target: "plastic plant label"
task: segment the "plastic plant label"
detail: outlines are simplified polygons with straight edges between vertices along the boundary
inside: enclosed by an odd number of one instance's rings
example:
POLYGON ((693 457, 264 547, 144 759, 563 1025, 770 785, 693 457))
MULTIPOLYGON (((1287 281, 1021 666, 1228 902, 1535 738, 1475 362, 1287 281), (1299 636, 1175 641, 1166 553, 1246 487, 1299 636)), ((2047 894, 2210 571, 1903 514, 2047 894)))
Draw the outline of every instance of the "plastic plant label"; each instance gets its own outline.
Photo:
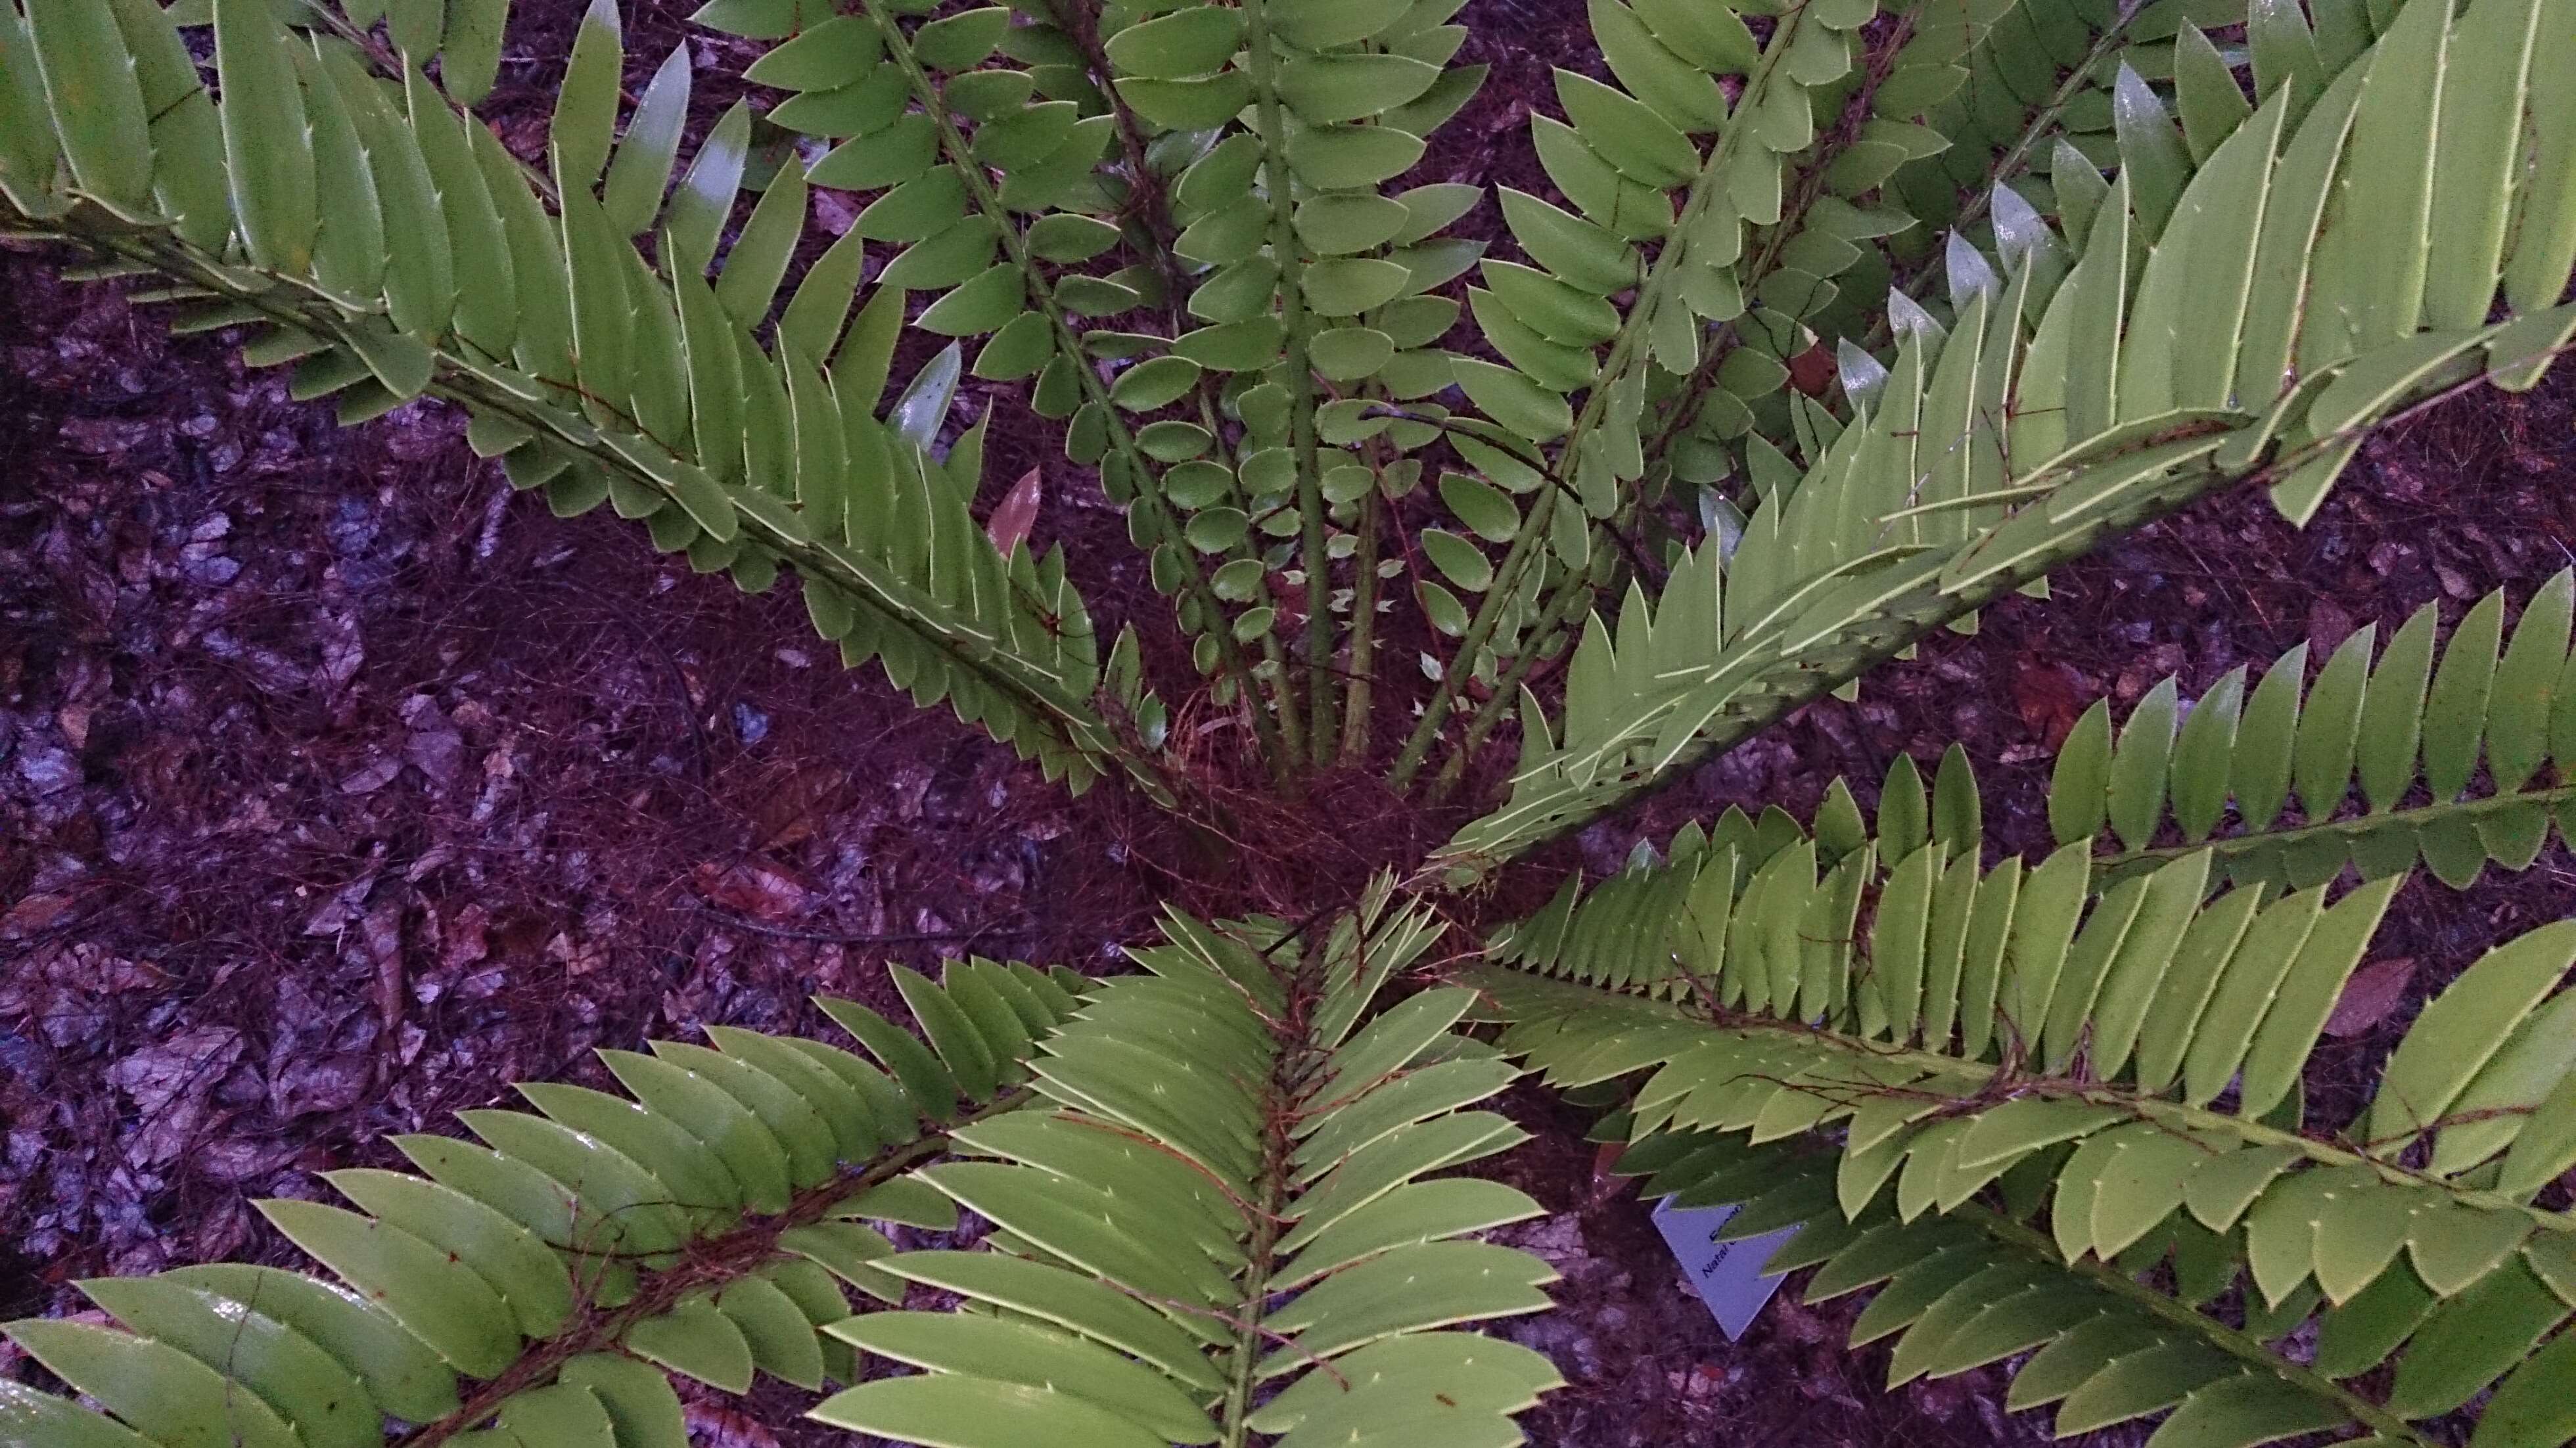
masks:
POLYGON ((1734 1205, 1678 1209, 1669 1195, 1653 1209, 1652 1219, 1729 1341, 1738 1340, 1779 1288, 1785 1274, 1764 1274, 1761 1267, 1799 1228, 1794 1225, 1741 1241, 1718 1241, 1715 1234, 1737 1213, 1734 1205))

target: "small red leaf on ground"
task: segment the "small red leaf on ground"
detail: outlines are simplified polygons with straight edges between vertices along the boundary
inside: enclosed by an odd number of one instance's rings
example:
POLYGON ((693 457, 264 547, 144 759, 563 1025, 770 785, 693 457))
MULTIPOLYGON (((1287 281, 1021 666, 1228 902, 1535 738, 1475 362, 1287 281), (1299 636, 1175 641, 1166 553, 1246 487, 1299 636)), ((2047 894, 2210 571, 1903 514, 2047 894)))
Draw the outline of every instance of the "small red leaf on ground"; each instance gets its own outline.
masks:
POLYGON ((758 919, 781 919, 802 913, 811 892, 806 885, 780 866, 762 860, 746 860, 727 867, 710 862, 696 867, 693 879, 704 898, 718 907, 758 919))
POLYGON ((850 772, 836 766, 818 763, 798 767, 781 774, 774 771, 760 782, 750 814, 754 832, 754 848, 762 851, 782 849, 812 837, 831 813, 842 806, 848 791, 850 772))
POLYGON ((2417 963, 2412 957, 2396 957, 2363 965, 2349 980, 2323 1028, 2328 1035, 2343 1039, 2362 1035, 2386 1017, 2403 998, 2417 963))
POLYGON ((1833 351, 1820 342, 1787 361, 1791 385, 1810 397, 1823 398, 1832 390, 1838 378, 1838 368, 1833 351))
POLYGON ((693 1439, 707 1448, 778 1448, 779 1439, 757 1419, 743 1412, 709 1403, 693 1402, 683 1405, 684 1419, 693 1439))
POLYGON ((2050 750, 2060 747, 2086 706, 2070 671, 2064 666, 2026 653, 2016 664, 2013 687, 2016 710, 2027 725, 2039 733, 2050 750))
POLYGON ((69 912, 74 903, 74 897, 65 893, 43 893, 26 896, 0 917, 0 938, 23 938, 45 928, 69 912))
POLYGON ((987 529, 989 537, 997 550, 1007 558, 1028 536, 1036 519, 1042 495, 1042 473, 1040 468, 1032 467, 1015 484, 992 514, 987 529))
POLYGON ((1601 1144, 1594 1158, 1591 1200, 1594 1205, 1607 1202, 1635 1185, 1637 1179, 1615 1175, 1614 1170, 1628 1143, 1614 1141, 1601 1144))

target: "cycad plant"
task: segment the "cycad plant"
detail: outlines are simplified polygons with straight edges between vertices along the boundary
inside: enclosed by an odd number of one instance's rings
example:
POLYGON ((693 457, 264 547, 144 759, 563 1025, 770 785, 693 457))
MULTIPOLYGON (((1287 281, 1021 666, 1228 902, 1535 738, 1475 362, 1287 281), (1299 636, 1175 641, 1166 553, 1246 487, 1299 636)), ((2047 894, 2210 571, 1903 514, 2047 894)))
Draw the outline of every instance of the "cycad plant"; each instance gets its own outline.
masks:
POLYGON ((1527 1069, 1589 1106, 1653 1194, 1743 1204, 1731 1233, 1805 1224, 1778 1256, 1816 1298, 1876 1286, 1855 1336, 1895 1338, 1896 1380, 2016 1360, 2011 1406, 2055 1405, 2061 1433, 2162 1413, 2156 1448, 2332 1434, 2383 1444, 2551 1445, 2576 1435, 2576 990, 2576 924, 2545 927, 2466 965, 2420 1013, 2357 1116, 2309 1115, 2302 1077, 2325 1020, 2418 857, 2445 884, 2528 865, 2576 812, 2572 583, 2471 608, 2436 649, 2437 614, 2181 698, 2174 682, 2078 723, 2056 765, 2044 859, 1990 849, 1964 754, 1829 793, 1815 818, 1731 813, 1485 934, 1496 873, 1865 674, 2105 542, 2220 490, 2255 485, 2304 523, 2374 428, 2463 389, 2529 389, 2576 332, 2576 4, 2568 0, 1589 0, 1597 55, 1571 56, 1528 120, 1548 193, 1407 179, 1481 82, 1458 1, 712 0, 695 23, 762 46, 748 101, 697 127, 685 46, 630 95, 616 0, 595 0, 564 63, 544 155, 514 154, 476 115, 510 49, 501 0, 10 0, 0 7, 0 229, 240 347, 355 425, 429 395, 464 413, 475 448, 563 515, 606 505, 753 592, 791 573, 819 633, 1080 789, 1109 780, 1224 836, 1257 796, 1218 756, 1251 759, 1275 821, 1365 771, 1456 827, 1349 898, 1284 898, 1223 924, 1179 914, 1111 980, 975 960, 895 979, 919 1035, 852 1001, 822 1006, 861 1048, 737 1031, 605 1057, 627 1097, 557 1084, 400 1147, 421 1171, 330 1174, 355 1208, 271 1202, 270 1220, 336 1279, 223 1263, 83 1286, 118 1325, 28 1320, 8 1335, 81 1399, 0 1382, 0 1439, 50 1445, 683 1443, 671 1373, 739 1392, 759 1373, 821 1390, 820 1420, 923 1445, 1508 1443, 1556 1370, 1472 1324, 1546 1308, 1547 1266, 1478 1236, 1538 1208, 1467 1168, 1522 1136, 1482 1103, 1527 1069), (1030 545, 1045 498, 1097 485, 1173 609, 1104 630, 1085 601, 1121 564, 1030 545), (989 436, 1045 427, 1068 462, 988 482, 989 436), (807 249, 818 189, 855 221, 807 249), (870 1221, 961 1235, 907 1251, 870 1221), (969 374, 990 405, 952 424, 969 374))

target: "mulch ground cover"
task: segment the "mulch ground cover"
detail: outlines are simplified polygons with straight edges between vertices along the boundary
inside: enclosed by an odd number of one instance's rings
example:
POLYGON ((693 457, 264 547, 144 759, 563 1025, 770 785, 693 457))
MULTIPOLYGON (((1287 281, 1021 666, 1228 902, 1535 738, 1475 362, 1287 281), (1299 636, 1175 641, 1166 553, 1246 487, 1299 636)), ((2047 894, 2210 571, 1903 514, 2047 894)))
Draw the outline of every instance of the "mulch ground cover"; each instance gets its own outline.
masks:
MULTIPOLYGON (((382 1134, 433 1128, 535 1076, 606 1084, 589 1051, 721 1024, 816 1030, 815 991, 891 1001, 883 967, 978 952, 1109 969, 1167 902, 1211 914, 1280 904, 1264 893, 1357 876, 1446 832, 1359 782, 1335 781, 1288 843, 1177 828, 1113 787, 1070 801, 999 747, 841 663, 811 632, 790 587, 756 599, 651 551, 641 531, 603 515, 559 521, 471 457, 458 417, 430 403, 348 432, 210 339, 172 340, 113 291, 58 286, 41 258, 0 255, 0 1134, 0 1316, 81 1309, 72 1281, 226 1255, 288 1260, 248 1201, 323 1194, 315 1169, 391 1162, 382 1134)), ((1686 819, 1777 803, 1802 816, 1844 775, 1868 805, 1890 759, 1964 742, 1989 788, 1988 832, 2011 848, 2042 844, 2049 749, 2096 696, 2127 704, 2172 672, 2189 700, 2225 672, 2441 602, 2447 621, 2499 585, 2519 599, 2576 556, 2576 390, 2563 378, 2531 396, 2462 398, 2375 438, 2317 521, 2292 530, 2254 494, 2223 497, 2057 575, 2048 603, 2017 599, 1871 679, 1858 704, 1825 703, 1552 852, 1548 864, 1606 873, 1686 819)), ((1536 1444, 1970 1444, 2042 1441, 2041 1418, 2006 1419, 1994 1371, 1882 1394, 1886 1353, 1841 1347, 1855 1305, 1775 1302, 1740 1344, 1720 1336, 1624 1184, 1601 1175, 1580 1115, 1532 1089, 1507 1104, 1539 1137, 1495 1168, 1551 1213, 1505 1234, 1561 1268, 1560 1310, 1504 1329, 1555 1358, 1572 1385, 1524 1420, 1536 1444)), ((2493 941, 2576 912, 2576 870, 2560 849, 2463 894, 2410 884, 2373 955, 2387 1005, 2324 1048, 2311 1099, 2355 1104, 2417 1003, 2493 941)), ((1580 8, 1476 0, 1469 53, 1495 74, 1427 160, 1422 178, 1541 185, 1526 142, 1526 103, 1585 41, 1580 8)), ((1107 619, 1155 606, 1116 533, 1067 473, 1040 515, 1107 619)), ((506 139, 533 151, 576 5, 530 0, 493 109, 506 139)), ((774 1386, 744 1403, 696 1402, 691 1427, 710 1445, 826 1442, 774 1386)), ((686 35, 684 6, 630 6, 629 45, 640 73, 686 35)), ((1053 439, 1034 425, 996 426, 993 473, 1061 467, 1053 439)), ((726 102, 743 47, 697 35, 701 109, 726 102)), ((1217 770, 1229 725, 1187 713, 1217 770)))

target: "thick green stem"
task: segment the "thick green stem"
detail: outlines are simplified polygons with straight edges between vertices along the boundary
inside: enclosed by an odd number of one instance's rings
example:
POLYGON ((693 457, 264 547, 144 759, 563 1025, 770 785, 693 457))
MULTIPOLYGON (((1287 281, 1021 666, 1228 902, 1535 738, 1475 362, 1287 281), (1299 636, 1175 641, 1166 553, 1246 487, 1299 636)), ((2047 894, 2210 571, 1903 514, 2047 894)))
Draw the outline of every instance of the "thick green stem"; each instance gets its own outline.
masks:
POLYGON ((1276 1244, 1280 1236, 1279 1213, 1286 1204, 1286 1186, 1293 1144, 1287 1139, 1285 1120, 1270 1128, 1262 1171, 1262 1195, 1256 1204, 1253 1237, 1247 1245, 1247 1259, 1226 1397, 1221 1414, 1222 1448, 1245 1448, 1250 1431, 1248 1420, 1255 1408, 1253 1398, 1264 1338, 1260 1327, 1276 1266, 1276 1244))
POLYGON ((2256 852, 2291 851, 2310 841, 2326 839, 2350 840, 2387 830, 2415 832, 2429 825, 2453 821, 2470 824, 2521 809, 2553 810, 2576 799, 2576 783, 2554 787, 2430 805, 2284 829, 2262 831, 2186 845, 2124 851, 2098 859, 2095 869, 2107 881, 2152 869, 2176 858, 2205 850, 2214 854, 2216 867, 2223 871, 2230 860, 2256 852))
POLYGON ((1353 589, 1350 653, 1341 758, 1347 765, 1364 761, 1370 744, 1370 724, 1373 707, 1373 682, 1380 537, 1385 509, 1380 492, 1373 486, 1362 502, 1353 589))
POLYGON ((1263 1327, 1279 1266, 1277 1245, 1283 1233, 1299 1139, 1296 1130, 1321 1055, 1313 1042, 1320 964, 1311 954, 1291 972, 1284 1010, 1269 1023, 1277 1049, 1262 1096, 1263 1151, 1240 1295, 1231 1319, 1235 1341, 1227 1369, 1228 1387, 1218 1418, 1221 1427, 1220 1448, 1246 1448, 1264 1343, 1274 1335, 1263 1327))
POLYGON ((1254 90, 1264 155, 1263 176, 1271 218, 1271 254, 1279 273, 1278 294, 1283 332, 1282 380, 1289 394, 1290 445, 1295 459, 1307 601, 1303 664, 1307 672, 1311 711, 1310 754, 1315 764, 1329 763, 1334 749, 1336 708, 1331 665, 1332 635, 1326 504, 1321 487, 1315 392, 1302 283, 1301 243, 1294 230, 1291 174, 1285 156, 1287 113, 1278 91, 1278 61, 1266 0, 1245 0, 1246 71, 1254 90))
MULTIPOLYGON (((2549 1231, 2576 1232, 2576 1214, 2546 1211, 2510 1194, 2468 1187, 2347 1146, 2242 1117, 2148 1093, 2133 1086, 2086 1080, 2071 1075, 2017 1074, 1998 1064, 1864 1038, 1856 1034, 1742 1010, 1657 1004, 1653 1007, 1716 1032, 1731 1031, 1791 1037, 1808 1044, 1835 1048, 1869 1064, 1875 1074, 1908 1074, 1914 1085, 1884 1089, 1917 1094, 1929 1102, 2001 1101, 2003 1093, 2079 1100, 2142 1121, 2157 1122, 2193 1138, 2233 1138, 2250 1146, 2287 1148, 2319 1166, 2365 1171, 2388 1183, 2427 1190, 2461 1206, 2521 1216, 2549 1231)), ((1638 1000, 1635 988, 1601 993, 1638 1000)), ((1567 985, 1568 991, 1600 988, 1567 985)))
MULTIPOLYGON (((1259 644, 1269 671, 1268 681, 1273 713, 1281 735, 1283 761, 1293 761, 1305 758, 1304 719, 1297 705, 1286 654, 1275 627, 1261 632, 1259 644)), ((1224 434, 1214 379, 1201 377, 1197 396, 1201 423, 1212 438, 1224 434)), ((1227 501, 1257 524, 1263 512, 1244 488, 1238 474, 1231 468, 1225 470, 1227 501)), ((1260 535, 1247 529, 1247 537, 1226 550, 1228 562, 1261 557, 1254 540, 1260 535)), ((1290 782, 1286 775, 1280 775, 1283 783, 1290 782)))

